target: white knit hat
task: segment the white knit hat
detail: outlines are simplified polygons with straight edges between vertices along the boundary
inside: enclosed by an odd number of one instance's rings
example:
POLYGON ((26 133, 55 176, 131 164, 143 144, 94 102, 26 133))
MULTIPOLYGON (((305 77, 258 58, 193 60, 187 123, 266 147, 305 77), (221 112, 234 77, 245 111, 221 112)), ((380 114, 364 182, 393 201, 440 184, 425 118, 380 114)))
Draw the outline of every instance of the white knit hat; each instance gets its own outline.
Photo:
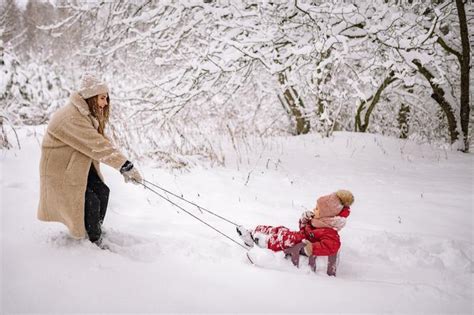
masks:
POLYGON ((109 90, 106 84, 95 77, 91 74, 89 73, 85 73, 87 74, 84 74, 81 80, 81 84, 78 93, 85 99, 101 94, 105 94, 109 93, 109 90))

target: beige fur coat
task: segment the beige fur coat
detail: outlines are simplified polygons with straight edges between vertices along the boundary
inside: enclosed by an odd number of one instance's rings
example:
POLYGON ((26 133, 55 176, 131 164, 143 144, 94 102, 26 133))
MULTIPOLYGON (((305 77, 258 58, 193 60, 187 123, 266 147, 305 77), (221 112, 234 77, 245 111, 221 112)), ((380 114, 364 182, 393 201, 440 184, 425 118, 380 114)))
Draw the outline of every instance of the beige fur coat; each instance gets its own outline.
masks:
POLYGON ((40 220, 61 222, 67 226, 71 235, 76 238, 85 237, 84 211, 85 195, 88 173, 92 162, 99 176, 103 179, 99 166, 100 162, 104 163, 118 170, 127 161, 126 157, 119 152, 107 138, 97 132, 98 121, 91 115, 86 101, 77 93, 73 93, 67 105, 61 108, 53 115, 43 139, 41 151, 40 170, 40 198, 37 216, 40 220))

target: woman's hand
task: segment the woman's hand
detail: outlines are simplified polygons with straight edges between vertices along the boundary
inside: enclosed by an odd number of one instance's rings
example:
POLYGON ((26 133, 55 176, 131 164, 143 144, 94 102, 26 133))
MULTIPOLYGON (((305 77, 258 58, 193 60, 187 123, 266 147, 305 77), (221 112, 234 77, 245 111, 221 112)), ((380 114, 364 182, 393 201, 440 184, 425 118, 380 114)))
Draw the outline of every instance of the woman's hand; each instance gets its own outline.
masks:
POLYGON ((125 183, 132 182, 138 185, 142 183, 143 179, 140 173, 137 169, 131 162, 127 160, 124 164, 120 170, 120 172, 124 177, 125 183))
POLYGON ((125 183, 131 182, 138 185, 139 183, 140 185, 143 181, 143 179, 140 173, 136 168, 137 167, 133 167, 128 171, 126 171, 121 174, 124 176, 125 183))

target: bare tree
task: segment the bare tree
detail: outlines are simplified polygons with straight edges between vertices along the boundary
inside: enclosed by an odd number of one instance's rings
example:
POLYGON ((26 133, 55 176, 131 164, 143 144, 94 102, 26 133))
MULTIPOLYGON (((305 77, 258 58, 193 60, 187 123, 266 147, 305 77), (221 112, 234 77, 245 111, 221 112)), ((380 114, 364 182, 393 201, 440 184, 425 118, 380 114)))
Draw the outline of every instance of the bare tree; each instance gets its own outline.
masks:
POLYGON ((230 133, 234 139, 250 133, 265 135, 280 133, 302 134, 313 131, 328 135, 337 130, 376 132, 397 136, 454 141, 453 136, 465 127, 458 128, 458 113, 465 116, 465 98, 460 91, 457 57, 441 45, 457 50, 459 40, 453 27, 459 24, 449 12, 455 5, 446 1, 428 2, 419 0, 407 1, 322 1, 256 2, 249 0, 239 2, 223 1, 196 2, 112 1, 79 3, 72 1, 62 1, 51 12, 49 7, 41 8, 52 21, 46 23, 36 15, 31 4, 28 22, 37 19, 30 30, 34 57, 48 65, 53 59, 54 68, 62 69, 72 86, 83 71, 100 71, 113 83, 113 94, 115 131, 126 133, 121 138, 132 144, 139 139, 153 145, 153 152, 164 151, 162 141, 166 133, 169 152, 201 152, 205 156, 215 149, 205 135, 216 133, 230 133))
POLYGON ((461 129, 463 133, 463 139, 464 145, 463 152, 469 152, 469 130, 470 108, 470 103, 469 99, 470 91, 470 46, 467 19, 465 9, 465 2, 461 0, 456 0, 456 5, 458 14, 460 29, 462 51, 461 56, 458 57, 461 68, 461 84, 460 111, 461 129))

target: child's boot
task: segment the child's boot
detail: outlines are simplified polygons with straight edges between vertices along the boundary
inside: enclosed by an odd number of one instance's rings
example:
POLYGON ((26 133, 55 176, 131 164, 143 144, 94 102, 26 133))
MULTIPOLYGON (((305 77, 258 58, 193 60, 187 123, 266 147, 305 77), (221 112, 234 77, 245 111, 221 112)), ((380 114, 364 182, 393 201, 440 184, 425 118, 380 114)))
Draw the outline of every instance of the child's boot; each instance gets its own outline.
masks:
POLYGON ((268 241, 270 237, 269 235, 259 232, 254 232, 252 235, 254 241, 257 246, 267 249, 268 247, 268 241))
POLYGON ((240 225, 241 226, 237 226, 236 229, 237 232, 240 237, 248 247, 252 247, 254 246, 254 242, 251 231, 250 231, 242 226, 240 225))

